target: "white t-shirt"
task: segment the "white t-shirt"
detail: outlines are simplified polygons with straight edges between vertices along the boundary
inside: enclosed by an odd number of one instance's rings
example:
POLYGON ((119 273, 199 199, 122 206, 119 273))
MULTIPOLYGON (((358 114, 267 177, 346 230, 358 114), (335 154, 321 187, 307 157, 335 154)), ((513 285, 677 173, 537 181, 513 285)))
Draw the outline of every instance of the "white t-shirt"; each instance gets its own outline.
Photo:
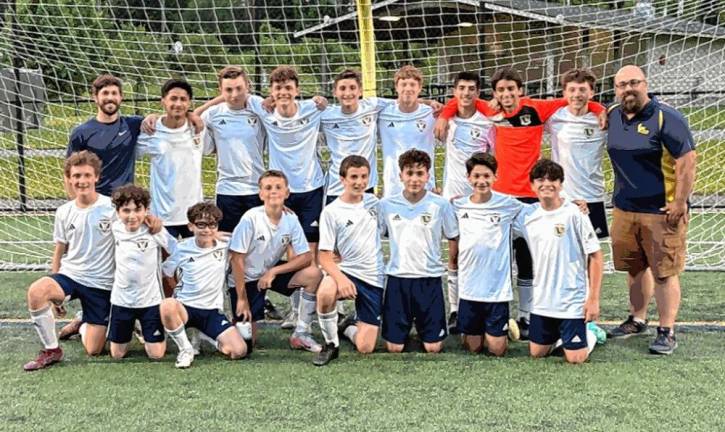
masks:
POLYGON ((383 257, 381 240, 379 232, 377 214, 378 200, 373 194, 365 194, 362 202, 353 204, 347 203, 338 198, 323 209, 321 215, 319 249, 326 251, 337 251, 341 259, 339 266, 340 270, 373 286, 383 287, 383 257))
POLYGON ((223 310, 224 304, 224 286, 227 264, 227 242, 217 241, 213 247, 207 248, 201 248, 197 245, 195 237, 190 237, 179 242, 175 251, 162 265, 164 275, 171 277, 175 274, 176 270, 180 269, 180 277, 175 296, 182 304, 203 310, 223 310))
MULTIPOLYGON (((206 126, 202 135, 205 154, 217 153, 217 176, 216 193, 224 195, 250 195, 258 193, 258 180, 265 168, 263 159, 265 139, 264 129, 258 116, 248 109, 236 110, 232 109, 225 103, 221 103, 210 108, 201 115, 206 126)), ((259 96, 250 96, 251 99, 259 96)))
POLYGON ((194 130, 187 121, 182 127, 174 129, 166 128, 160 118, 156 124, 156 130, 154 135, 141 134, 138 139, 137 151, 137 158, 147 154, 151 157, 150 187, 151 201, 150 212, 161 219, 165 226, 186 225, 188 221, 186 213, 188 208, 203 200, 201 173, 203 148, 200 135, 194 135, 194 130))
POLYGON ((177 242, 165 229, 154 235, 150 233, 148 226, 142 225, 136 232, 129 232, 120 220, 112 223, 112 231, 115 242, 115 273, 111 295, 111 304, 131 308, 144 308, 160 304, 162 299, 161 280, 161 253, 162 249, 172 254, 177 242))
POLYGON ((386 269, 386 274, 403 278, 440 277, 446 270, 441 260, 441 243, 443 235, 448 239, 452 239, 458 236, 458 229, 455 214, 449 202, 443 198, 428 191, 421 200, 414 204, 410 203, 401 193, 389 198, 385 198, 380 201, 378 213, 379 223, 383 233, 387 233, 390 241, 390 256, 386 269))
POLYGON ((379 113, 378 126, 383 152, 383 166, 384 197, 390 197, 402 192, 403 188, 400 178, 400 172, 397 159, 406 151, 415 148, 427 152, 431 158, 430 179, 427 189, 432 190, 435 186, 435 142, 433 131, 435 121, 432 108, 426 105, 420 104, 414 112, 406 113, 400 111, 398 102, 389 105, 379 113))
POLYGON ((512 300, 512 227, 514 219, 523 206, 521 202, 507 195, 493 192, 491 197, 486 203, 472 203, 469 196, 454 200, 452 204, 456 213, 459 228, 458 253, 458 280, 459 298, 466 300, 480 302, 506 302, 512 300))
POLYGON ((269 168, 284 172, 288 179, 290 191, 294 193, 308 192, 323 186, 324 179, 317 152, 320 124, 322 113, 312 100, 297 102, 298 110, 293 117, 282 117, 277 111, 270 113, 263 108, 261 98, 255 97, 248 100, 248 107, 261 118, 267 134, 269 150, 269 168))
POLYGON ((446 139, 446 157, 444 169, 443 197, 447 199, 458 196, 463 197, 471 194, 473 190, 468 181, 465 164, 472 154, 478 152, 484 152, 493 153, 495 134, 495 130, 493 122, 479 112, 475 112, 471 118, 461 118, 457 116, 449 120, 449 128, 446 139))
POLYGON ((584 200, 588 202, 603 202, 605 198, 605 190, 602 160, 606 142, 607 132, 600 129, 597 115, 590 112, 582 116, 575 116, 565 107, 558 110, 545 124, 545 130, 551 135, 552 159, 563 167, 565 175, 563 189, 567 197, 572 200, 584 200))
POLYGON ((326 178, 326 195, 331 196, 340 196, 343 192, 343 187, 340 181, 339 171, 342 160, 346 157, 352 155, 359 155, 365 157, 370 164, 370 174, 368 188, 374 188, 377 184, 377 155, 376 151, 377 137, 377 121, 379 112, 394 101, 375 97, 360 99, 358 109, 355 113, 349 114, 343 113, 339 105, 332 106, 323 113, 322 120, 322 129, 330 155, 330 162, 326 178))
MULTIPOLYGON (((263 205, 249 210, 243 216, 233 232, 230 242, 230 251, 246 254, 244 262, 245 280, 247 282, 259 280, 268 270, 276 265, 287 251, 287 247, 291 244, 293 251, 297 255, 309 252, 309 247, 302 228, 297 216, 293 214, 284 213, 276 226, 270 221, 266 214, 263 205)), ((229 284, 234 284, 232 279, 229 284)))
POLYGON ((114 268, 114 243, 111 229, 116 213, 110 198, 99 194, 96 202, 86 208, 79 208, 73 200, 62 205, 56 210, 54 223, 53 242, 67 245, 66 252, 61 259, 59 273, 68 276, 76 282, 89 287, 106 290, 111 290, 113 282, 114 268))
POLYGON ((578 207, 570 201, 565 201, 561 207, 552 211, 543 210, 539 203, 524 208, 516 218, 514 226, 515 235, 523 236, 526 240, 533 259, 534 272, 532 313, 553 318, 571 319, 584 317, 584 306, 588 292, 588 255, 600 250, 600 243, 587 215, 582 214, 578 207))

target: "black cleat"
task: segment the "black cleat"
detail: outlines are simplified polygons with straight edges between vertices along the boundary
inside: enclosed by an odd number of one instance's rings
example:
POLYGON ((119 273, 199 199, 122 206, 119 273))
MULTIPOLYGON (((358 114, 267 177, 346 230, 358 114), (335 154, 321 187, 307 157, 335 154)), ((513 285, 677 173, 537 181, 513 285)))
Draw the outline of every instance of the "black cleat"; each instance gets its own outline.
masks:
POLYGON ((457 326, 457 311, 452 311, 449 316, 447 326, 448 324, 448 330, 449 334, 453 335, 460 334, 460 332, 457 326))
POLYGON ((617 327, 611 330, 607 334, 608 338, 614 338, 625 339, 633 336, 647 334, 648 327, 647 326, 647 320, 643 323, 638 322, 634 320, 634 318, 631 314, 624 322, 617 327))
POLYGON ((264 310, 266 320, 275 321, 279 321, 283 319, 283 317, 273 304, 269 299, 265 299, 264 310))
POLYGON ((325 345, 320 352, 316 354, 312 361, 315 366, 323 366, 338 358, 339 354, 339 348, 330 342, 329 344, 325 345))
POLYGON ((678 346, 674 333, 670 328, 661 327, 657 327, 657 335, 654 341, 650 344, 649 349, 650 353, 662 355, 671 355, 678 346))

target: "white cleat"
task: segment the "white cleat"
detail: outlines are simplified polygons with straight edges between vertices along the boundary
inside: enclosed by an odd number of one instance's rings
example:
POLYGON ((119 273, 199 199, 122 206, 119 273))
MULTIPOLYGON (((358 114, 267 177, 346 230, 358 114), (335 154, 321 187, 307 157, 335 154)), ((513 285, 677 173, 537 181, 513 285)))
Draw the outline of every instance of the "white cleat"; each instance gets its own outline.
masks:
POLYGON ((189 368, 193 362, 194 358, 194 354, 193 350, 181 350, 177 356, 175 367, 180 369, 189 368))
POLYGON ((302 349, 310 352, 317 353, 322 352, 322 346, 314 340, 311 334, 307 333, 299 333, 295 332, 290 336, 289 341, 291 348, 296 349, 302 349))

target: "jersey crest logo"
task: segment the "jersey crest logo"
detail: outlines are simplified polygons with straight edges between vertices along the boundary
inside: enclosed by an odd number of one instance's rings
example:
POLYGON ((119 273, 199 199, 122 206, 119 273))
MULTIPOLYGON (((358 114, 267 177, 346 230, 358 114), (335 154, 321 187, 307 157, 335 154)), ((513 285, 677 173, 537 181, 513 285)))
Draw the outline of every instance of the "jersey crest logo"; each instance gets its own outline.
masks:
POLYGON ((389 128, 394 127, 395 127, 395 126, 394 122, 390 122, 387 127, 389 128))
POLYGON ((278 121, 277 122, 276 120, 272 122, 272 126, 279 126, 278 121))
POLYGON ((501 216, 498 214, 493 214, 489 216, 489 220, 492 225, 497 226, 499 225, 501 220, 501 216))
POLYGON ((346 227, 352 226, 354 223, 350 220, 348 218, 346 225, 346 227))
POLYGON ((221 261, 224 255, 224 251, 222 250, 215 250, 212 255, 217 261, 221 261))
POLYGON ((188 262, 191 263, 195 262, 195 261, 194 257, 190 257, 188 262))
POLYGON ((147 239, 140 239, 135 242, 137 247, 141 252, 145 252, 149 245, 149 243, 147 239))
POLYGON ((425 213, 421 214, 421 221, 422 221, 424 225, 428 225, 431 221, 432 219, 432 215, 429 213, 425 213))
POLYGON ((427 125, 425 120, 424 120, 421 119, 416 121, 416 126, 420 133, 421 132, 425 131, 427 125))
POLYGON ((393 222, 394 221, 400 221, 401 219, 400 215, 396 214, 392 217, 393 222))
POLYGON ((338 129, 340 128, 338 124, 336 123, 335 123, 332 128, 333 129, 338 129))
POLYGON ((461 216, 461 219, 468 219, 469 217, 468 213, 467 212, 465 213, 461 216))
POLYGON ((219 125, 226 125, 226 121, 223 119, 221 119, 218 124, 219 125))
POLYGON ((260 235, 257 239, 257 241, 265 241, 265 237, 264 235, 260 235))
POLYGON ((104 218, 99 221, 98 226, 98 227, 102 233, 106 234, 111 231, 110 230, 111 224, 111 220, 107 218, 104 218))
POLYGON ((258 119, 255 117, 251 117, 247 118, 247 121, 250 126, 256 126, 258 123, 258 119))
POLYGON ((68 226, 67 231, 69 231, 75 230, 75 227, 72 223, 68 226))
POLYGON ((369 126, 372 122, 372 116, 368 115, 369 116, 366 116, 361 119, 361 123, 365 126, 369 126))
POLYGON ((471 138, 476 139, 480 138, 481 134, 482 131, 478 128, 473 128, 470 130, 470 134, 471 138))
POLYGON ((307 118, 302 118, 299 120, 299 124, 301 125, 305 125, 309 123, 309 119, 307 118))
POLYGON ((554 228, 555 232, 555 235, 558 237, 562 237, 564 234, 566 230, 566 228, 564 224, 555 224, 554 228))
POLYGON ((650 131, 641 123, 639 123, 637 127, 637 132, 640 134, 645 135, 649 135, 650 131))
POLYGON ((282 245, 286 246, 287 245, 290 243, 290 235, 288 234, 283 234, 281 238, 282 245))
POLYGON ((531 115, 529 114, 523 114, 525 115, 521 115, 520 120, 522 126, 529 126, 531 123, 531 115))
POLYGON ((373 218, 377 218, 377 213, 376 209, 372 208, 368 210, 369 215, 373 217, 373 218))
POLYGON ((594 134, 594 129, 592 128, 584 128, 584 134, 587 138, 591 138, 594 134))

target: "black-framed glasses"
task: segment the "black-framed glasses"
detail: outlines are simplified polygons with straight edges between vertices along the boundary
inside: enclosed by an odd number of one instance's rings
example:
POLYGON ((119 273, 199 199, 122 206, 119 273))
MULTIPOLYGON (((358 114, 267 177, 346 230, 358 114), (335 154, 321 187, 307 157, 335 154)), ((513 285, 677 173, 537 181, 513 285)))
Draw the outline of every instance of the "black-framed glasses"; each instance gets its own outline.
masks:
POLYGON ((215 229, 219 226, 217 222, 195 222, 194 225, 197 229, 204 229, 208 228, 211 229, 215 229))
POLYGON ((633 88, 639 87, 638 86, 642 83, 646 81, 644 80, 636 79, 632 79, 628 81, 621 81, 615 84, 615 86, 619 89, 625 89, 629 86, 633 88))

